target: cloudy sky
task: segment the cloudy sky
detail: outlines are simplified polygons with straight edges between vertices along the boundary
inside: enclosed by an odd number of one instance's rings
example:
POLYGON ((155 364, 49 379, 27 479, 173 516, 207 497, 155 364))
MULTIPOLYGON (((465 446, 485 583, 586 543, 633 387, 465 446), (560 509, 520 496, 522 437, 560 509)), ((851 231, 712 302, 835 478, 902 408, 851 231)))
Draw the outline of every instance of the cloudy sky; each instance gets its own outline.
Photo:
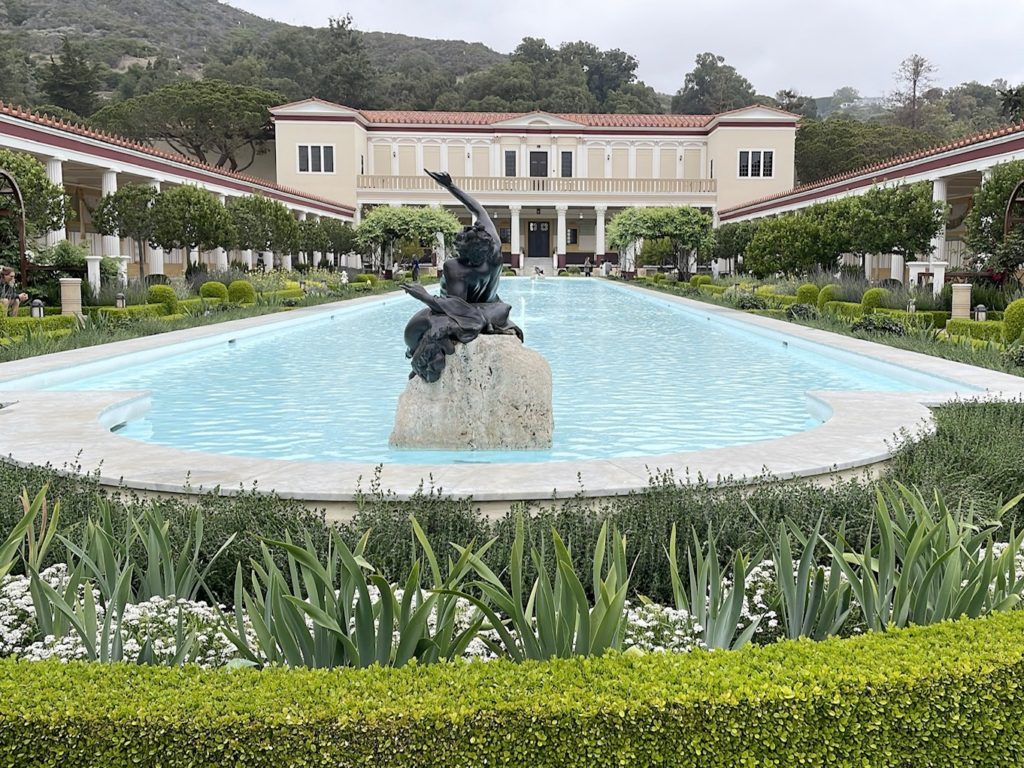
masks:
POLYGON ((970 79, 986 83, 1001 77, 1014 84, 1024 81, 1024 2, 1017 0, 781 0, 770 2, 745 0, 514 0, 510 2, 469 0, 315 0, 282 4, 280 0, 230 0, 230 4, 257 14, 295 24, 325 26, 328 17, 351 13, 358 29, 483 43, 500 52, 509 53, 524 36, 543 37, 551 44, 584 39, 604 49, 620 48, 640 60, 639 77, 662 93, 675 93, 698 52, 710 51, 723 56, 763 94, 790 87, 815 96, 830 95, 838 86, 855 86, 864 96, 881 95, 893 89, 893 74, 902 59, 916 52, 936 65, 935 84, 947 87, 970 79))

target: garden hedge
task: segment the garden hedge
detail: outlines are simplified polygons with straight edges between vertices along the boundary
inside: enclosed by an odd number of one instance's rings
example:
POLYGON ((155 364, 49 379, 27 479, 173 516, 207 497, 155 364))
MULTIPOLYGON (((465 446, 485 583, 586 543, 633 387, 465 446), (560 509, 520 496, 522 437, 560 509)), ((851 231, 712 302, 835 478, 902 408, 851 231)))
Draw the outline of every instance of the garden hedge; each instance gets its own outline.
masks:
POLYGON ((865 312, 864 306, 860 303, 837 301, 830 301, 824 304, 823 309, 826 313, 851 319, 857 319, 863 316, 865 312))
POLYGON ((280 300, 289 299, 301 299, 305 297, 305 290, 298 288, 288 288, 280 290, 264 292, 259 295, 263 298, 280 300))
POLYGON ((817 302, 817 306, 819 310, 823 311, 827 303, 839 300, 842 292, 841 286, 834 284, 826 284, 819 292, 817 302))
POLYGON ((86 312, 90 315, 106 315, 116 317, 159 317, 167 314, 167 307, 163 304, 140 304, 138 305, 130 305, 123 308, 119 308, 111 306, 99 306, 86 308, 86 312))
POLYGON ((1024 751, 1024 611, 989 617, 818 643, 798 641, 732 652, 626 655, 515 664, 503 661, 445 664, 397 669, 295 671, 283 669, 221 671, 75 662, 0 662, 0 758, 6 766, 142 765, 176 766, 371 766, 375 768, 463 766, 701 766, 707 768, 741 766, 1020 766, 1024 751))
POLYGON ((228 287, 228 297, 230 302, 238 304, 255 303, 256 299, 256 292, 251 283, 245 280, 234 280, 228 287))
POLYGON ((172 287, 165 285, 153 285, 149 287, 147 297, 147 303, 152 304, 162 304, 165 308, 165 314, 175 314, 178 310, 178 299, 172 287))
POLYGON ((1004 339, 1004 322, 992 320, 979 321, 959 318, 950 320, 946 326, 947 333, 951 335, 962 336, 980 340, 1000 342, 1004 339))
POLYGON ((207 307, 219 304, 223 300, 213 297, 199 297, 187 299, 179 300, 178 305, 180 311, 197 311, 205 305, 207 307))
POLYGON ((728 290, 728 286, 708 284, 701 284, 698 288, 699 292, 711 295, 722 295, 728 290))
POLYGON ((1006 340, 1012 342, 1024 338, 1024 299, 1017 299, 1009 304, 1004 313, 1006 340))
POLYGON ((877 287, 868 289, 862 296, 861 304, 864 308, 865 312, 870 312, 878 308, 882 307, 884 302, 889 299, 890 293, 886 288, 877 287))
POLYGON ((18 316, 0 318, 0 329, 9 334, 22 332, 26 329, 51 331, 67 329, 73 329, 77 327, 77 318, 73 315, 47 315, 41 318, 37 318, 18 316))
POLYGON ((944 329, 952 314, 948 311, 926 310, 918 310, 912 313, 899 309, 877 308, 874 314, 884 314, 904 320, 909 325, 914 325, 944 329))
POLYGON ((228 288, 224 283, 217 281, 207 281, 200 286, 200 297, 205 298, 214 298, 224 300, 228 300, 228 288))
POLYGON ((811 283, 807 283, 800 286, 796 293, 797 303, 812 305, 816 305, 820 291, 817 285, 811 283))
POLYGON ((767 297, 768 301, 777 306, 784 308, 800 302, 798 301, 798 297, 794 295, 776 294, 772 294, 767 297))

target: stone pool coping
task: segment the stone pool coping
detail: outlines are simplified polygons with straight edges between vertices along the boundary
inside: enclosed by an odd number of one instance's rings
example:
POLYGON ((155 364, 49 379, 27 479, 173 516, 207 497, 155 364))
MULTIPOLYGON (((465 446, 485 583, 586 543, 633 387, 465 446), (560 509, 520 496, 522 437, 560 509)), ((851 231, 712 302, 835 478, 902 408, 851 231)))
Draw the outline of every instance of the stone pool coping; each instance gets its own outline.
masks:
MULTIPOLYGON (((813 409, 828 419, 818 427, 781 438, 711 450, 630 458, 509 464, 382 465, 379 474, 379 486, 403 500, 422 487, 500 507, 520 501, 543 501, 574 496, 603 497, 619 495, 647 487, 653 472, 672 472, 677 479, 755 478, 766 472, 781 478, 812 477, 876 464, 890 457, 894 434, 931 429, 930 407, 960 396, 977 397, 970 387, 1000 398, 1024 397, 1024 378, 976 367, 633 286, 623 286, 716 318, 815 343, 952 381, 949 392, 809 392, 813 409)), ((192 494, 219 487, 224 494, 254 487, 327 508, 333 515, 350 511, 359 488, 368 491, 377 471, 375 465, 343 462, 311 462, 242 457, 186 451, 119 437, 110 428, 146 410, 149 397, 143 392, 49 392, 7 389, 0 391, 0 453, 20 464, 50 464, 59 469, 98 474, 101 484, 147 492, 192 494)), ((29 375, 45 377, 61 369, 137 352, 159 355, 172 344, 202 342, 226 335, 252 332, 285 320, 297 321, 330 311, 396 297, 391 293, 118 342, 0 364, 0 385, 29 375)), ((600 415, 600 404, 582 406, 600 415)))

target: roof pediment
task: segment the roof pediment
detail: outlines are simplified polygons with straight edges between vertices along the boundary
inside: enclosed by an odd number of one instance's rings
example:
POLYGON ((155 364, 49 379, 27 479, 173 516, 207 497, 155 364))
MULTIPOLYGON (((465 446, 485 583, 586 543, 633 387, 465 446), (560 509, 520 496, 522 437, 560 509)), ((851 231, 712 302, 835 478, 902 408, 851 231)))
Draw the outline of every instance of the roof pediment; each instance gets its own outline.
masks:
POLYGON ((754 120, 758 121, 777 122, 781 124, 791 124, 801 119, 800 115, 776 108, 762 105, 751 105, 715 115, 711 122, 715 125, 727 125, 731 122, 744 122, 754 120))
POLYGON ((313 115, 322 116, 355 117, 361 116, 359 111, 331 102, 315 98, 310 98, 274 107, 269 110, 273 116, 300 116, 313 115))
POLYGON ((584 124, 556 115, 540 111, 535 111, 493 123, 495 127, 512 128, 583 128, 584 124))

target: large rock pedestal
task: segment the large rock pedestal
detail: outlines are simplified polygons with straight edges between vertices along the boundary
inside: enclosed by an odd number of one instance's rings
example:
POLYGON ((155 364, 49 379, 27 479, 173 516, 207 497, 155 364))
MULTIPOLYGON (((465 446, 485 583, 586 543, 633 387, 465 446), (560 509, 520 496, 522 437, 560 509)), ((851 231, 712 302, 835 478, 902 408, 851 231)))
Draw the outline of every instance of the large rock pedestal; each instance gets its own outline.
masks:
POLYGON ((400 398, 390 445, 397 448, 444 450, 545 450, 551 448, 553 425, 551 370, 547 362, 539 353, 526 347, 514 336, 483 335, 468 344, 457 344, 455 353, 447 357, 445 368, 438 382, 428 383, 418 377, 411 379, 400 398))

